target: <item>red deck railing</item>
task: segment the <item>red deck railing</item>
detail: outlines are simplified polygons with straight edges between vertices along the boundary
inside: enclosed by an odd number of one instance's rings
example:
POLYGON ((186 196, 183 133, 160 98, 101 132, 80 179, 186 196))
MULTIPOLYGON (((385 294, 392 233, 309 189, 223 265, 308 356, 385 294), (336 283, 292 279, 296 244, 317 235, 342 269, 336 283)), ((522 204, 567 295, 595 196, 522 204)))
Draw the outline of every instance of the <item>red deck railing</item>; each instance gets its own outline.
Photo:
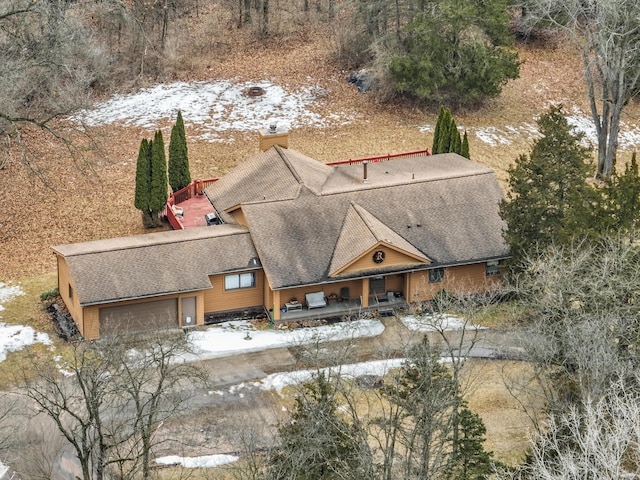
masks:
POLYGON ((174 230, 184 229, 184 225, 178 219, 172 207, 181 203, 182 203, 198 194, 201 194, 204 189, 219 179, 217 178, 211 178, 213 179, 197 180, 193 180, 190 184, 174 193, 170 195, 166 203, 164 214, 174 230))
POLYGON ((329 162, 325 163, 328 165, 346 165, 359 164, 365 161, 372 163, 377 163, 391 160, 396 159, 416 157, 423 156, 428 156, 432 154, 428 148, 427 149, 409 152, 400 153, 392 154, 388 154, 383 156, 363 157, 365 158, 350 159, 341 161, 329 162))

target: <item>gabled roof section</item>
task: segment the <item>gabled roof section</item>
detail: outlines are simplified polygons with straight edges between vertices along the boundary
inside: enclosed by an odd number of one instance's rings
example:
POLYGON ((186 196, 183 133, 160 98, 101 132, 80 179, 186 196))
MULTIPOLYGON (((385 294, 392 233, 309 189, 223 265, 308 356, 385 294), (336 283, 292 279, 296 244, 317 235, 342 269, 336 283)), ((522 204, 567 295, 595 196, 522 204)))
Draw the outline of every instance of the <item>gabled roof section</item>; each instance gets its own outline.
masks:
POLYGON ((219 213, 225 212, 242 204, 251 203, 289 200, 297 198, 303 185, 318 194, 322 186, 331 172, 332 168, 293 150, 283 148, 276 145, 263 152, 255 154, 205 190, 206 195, 219 213))
POLYGON ((421 263, 427 263, 431 262, 426 256, 394 231, 361 206, 351 201, 351 205, 348 210, 335 249, 329 270, 329 276, 333 277, 338 275, 356 260, 376 246, 383 244, 410 257, 421 263))
POLYGON ((81 305, 88 305, 212 288, 208 275, 246 269, 253 269, 260 266, 255 260, 258 256, 246 227, 232 225, 220 225, 156 233, 52 247, 54 251, 63 256, 76 286, 76 292, 81 305))

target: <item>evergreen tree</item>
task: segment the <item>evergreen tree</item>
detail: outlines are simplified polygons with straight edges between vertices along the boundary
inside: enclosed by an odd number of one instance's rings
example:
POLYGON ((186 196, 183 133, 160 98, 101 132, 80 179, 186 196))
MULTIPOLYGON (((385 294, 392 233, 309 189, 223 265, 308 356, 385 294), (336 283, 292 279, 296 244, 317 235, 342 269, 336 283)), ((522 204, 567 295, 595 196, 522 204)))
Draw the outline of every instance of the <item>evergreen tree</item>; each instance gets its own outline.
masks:
POLYGON ((468 159, 470 159, 470 155, 468 138, 466 130, 465 130, 462 142, 460 153, 460 155, 468 159))
POLYGON ((509 32, 509 2, 505 0, 469 0, 462 5, 458 0, 436 0, 428 2, 395 2, 397 12, 404 11, 406 17, 396 20, 404 25, 395 33, 400 41, 392 42, 395 48, 385 66, 388 70, 395 89, 428 101, 451 104, 473 104, 498 95, 506 81, 519 77, 519 63, 516 50, 511 49, 512 37, 509 32))
POLYGON ((151 183, 152 141, 142 139, 136 165, 136 182, 134 202, 135 207, 141 211, 143 225, 147 228, 154 225, 150 209, 151 183))
POLYGON ((451 123, 449 129, 450 136, 449 147, 449 152, 460 154, 462 144, 461 137, 456 124, 455 119, 451 116, 451 123))
POLYGON ((150 174, 151 170, 150 157, 150 145, 148 139, 143 139, 141 142, 137 159, 136 168, 136 180, 134 204, 136 208, 144 212, 149 210, 150 186, 150 174))
POLYGON ((638 212, 640 212, 640 178, 636 156, 636 152, 633 152, 631 160, 625 167, 624 173, 620 175, 614 172, 606 181, 605 186, 605 199, 600 217, 603 230, 605 229, 612 232, 627 234, 634 236, 639 225, 639 221, 638 212))
POLYGON ((443 153, 438 150, 439 146, 440 138, 442 134, 443 124, 443 118, 445 114, 445 107, 440 105, 440 108, 436 124, 434 131, 434 135, 432 149, 432 154, 443 153))
POLYGON ((458 414, 458 432, 457 447, 451 461, 452 466, 449 475, 450 480, 482 480, 488 478, 494 471, 495 462, 492 460, 493 452, 487 452, 484 447, 486 428, 479 415, 473 412, 464 404, 458 414))
POLYGON ((169 183, 174 193, 187 186, 191 181, 189 169, 188 154, 184 125, 182 116, 180 110, 178 112, 176 123, 171 131, 169 150, 169 162, 168 167, 169 183))
POLYGON ((386 451, 383 468, 385 478, 442 478, 447 471, 453 446, 454 423, 452 416, 460 404, 455 383, 447 367, 440 363, 439 351, 431 346, 425 338, 422 344, 411 347, 406 360, 394 380, 384 383, 383 393, 392 406, 396 407, 389 410, 396 412, 394 418, 387 418, 380 422, 388 428, 387 438, 395 439, 390 443, 394 446, 386 451))
POLYGON ((439 137, 438 149, 438 153, 446 153, 450 152, 451 132, 451 124, 453 120, 451 113, 449 109, 445 109, 443 115, 441 129, 439 137))
POLYGON ((590 235, 594 230, 594 213, 599 200, 599 192, 586 181, 591 170, 589 149, 581 145, 582 134, 574 134, 560 106, 554 106, 537 120, 541 137, 535 141, 529 155, 520 155, 513 166, 509 168, 509 190, 500 207, 500 213, 508 227, 504 235, 514 257, 518 258, 537 246, 543 248, 553 243, 560 245, 570 244, 574 239, 590 235))
POLYGON ((168 198, 167 177, 167 165, 162 132, 157 130, 151 145, 152 158, 151 163, 151 177, 149 207, 154 221, 158 218, 158 214, 162 211, 166 204, 168 198))
POLYGON ((291 421, 283 424, 278 429, 278 445, 270 456, 266 479, 273 480, 362 479, 373 478, 371 453, 365 439, 365 432, 360 426, 348 421, 339 413, 335 387, 323 373, 319 373, 312 381, 305 384, 301 393, 296 399, 291 421))

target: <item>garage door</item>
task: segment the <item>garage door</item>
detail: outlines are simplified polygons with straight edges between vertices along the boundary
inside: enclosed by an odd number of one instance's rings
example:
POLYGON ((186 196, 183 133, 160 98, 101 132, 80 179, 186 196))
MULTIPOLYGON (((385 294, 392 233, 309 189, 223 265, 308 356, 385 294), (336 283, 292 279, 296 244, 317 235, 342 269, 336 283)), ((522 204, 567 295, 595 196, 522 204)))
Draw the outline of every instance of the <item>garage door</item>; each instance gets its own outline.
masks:
POLYGON ((100 327, 100 335, 114 334, 120 332, 124 333, 156 329, 176 327, 178 324, 178 306, 177 299, 165 299, 127 305, 101 308, 99 313, 100 327))

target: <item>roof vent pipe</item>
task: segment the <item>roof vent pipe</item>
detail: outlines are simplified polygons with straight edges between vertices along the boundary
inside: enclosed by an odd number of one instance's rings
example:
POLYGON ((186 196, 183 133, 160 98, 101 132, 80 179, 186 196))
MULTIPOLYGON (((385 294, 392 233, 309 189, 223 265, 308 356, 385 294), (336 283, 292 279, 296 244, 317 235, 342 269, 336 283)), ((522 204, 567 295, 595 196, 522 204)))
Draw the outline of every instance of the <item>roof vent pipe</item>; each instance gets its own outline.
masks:
POLYGON ((365 160, 361 163, 363 163, 363 183, 367 183, 368 173, 368 162, 369 161, 365 160))

